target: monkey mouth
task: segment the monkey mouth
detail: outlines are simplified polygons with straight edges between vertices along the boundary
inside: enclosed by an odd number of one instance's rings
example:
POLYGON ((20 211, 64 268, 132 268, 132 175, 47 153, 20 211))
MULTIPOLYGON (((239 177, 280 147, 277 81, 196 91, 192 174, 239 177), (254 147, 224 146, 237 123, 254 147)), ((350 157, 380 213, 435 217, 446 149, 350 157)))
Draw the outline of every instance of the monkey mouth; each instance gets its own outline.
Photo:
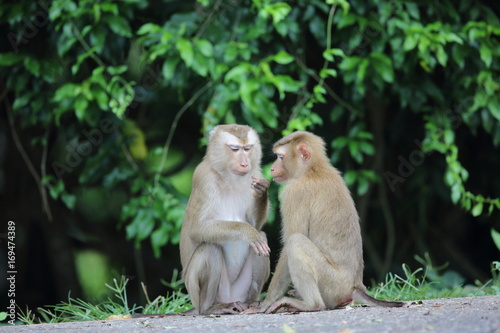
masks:
POLYGON ((232 170, 233 173, 238 176, 246 176, 244 175, 248 174, 249 170, 247 171, 236 170, 232 170))

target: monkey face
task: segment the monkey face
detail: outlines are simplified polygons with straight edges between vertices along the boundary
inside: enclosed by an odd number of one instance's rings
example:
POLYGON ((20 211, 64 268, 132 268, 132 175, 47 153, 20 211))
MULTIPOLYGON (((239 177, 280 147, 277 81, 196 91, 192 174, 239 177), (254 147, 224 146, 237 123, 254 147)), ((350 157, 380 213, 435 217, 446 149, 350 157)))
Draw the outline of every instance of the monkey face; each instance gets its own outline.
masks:
POLYGON ((294 146, 290 143, 286 143, 285 145, 275 147, 274 151, 277 156, 277 159, 270 169, 274 180, 278 183, 285 183, 291 179, 300 178, 303 173, 309 166, 312 155, 311 149, 305 144, 300 144, 295 148, 291 148, 294 146))
POLYGON ((240 176, 244 176, 252 172, 254 167, 258 169, 262 153, 260 144, 257 133, 251 128, 247 126, 231 124, 233 125, 219 125, 211 132, 207 149, 207 159, 214 170, 223 175, 230 174, 240 176))
POLYGON ((252 153, 253 145, 249 145, 243 146, 239 144, 227 144, 228 149, 230 150, 229 154, 232 154, 230 169, 235 175, 242 176, 246 175, 251 169, 251 160, 250 156, 252 153))
POLYGON ((271 167, 271 174, 273 178, 274 181, 278 183, 285 183, 289 178, 289 174, 287 170, 286 164, 292 161, 285 160, 286 154, 284 147, 280 147, 275 150, 277 156, 276 160, 271 167))

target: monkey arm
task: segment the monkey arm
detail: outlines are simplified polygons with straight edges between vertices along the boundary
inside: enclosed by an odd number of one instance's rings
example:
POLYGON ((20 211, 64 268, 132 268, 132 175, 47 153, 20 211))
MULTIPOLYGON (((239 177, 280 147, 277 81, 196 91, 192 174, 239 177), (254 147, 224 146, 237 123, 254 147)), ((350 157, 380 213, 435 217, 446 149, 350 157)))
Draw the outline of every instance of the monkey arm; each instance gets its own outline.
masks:
POLYGON ((196 228, 192 230, 190 236, 191 240, 197 243, 220 243, 228 241, 235 241, 240 240, 247 241, 253 249, 258 255, 269 256, 270 250, 269 246, 268 246, 266 237, 264 236, 251 225, 245 222, 214 220, 208 220, 203 228, 196 228))
POLYGON ((286 252, 282 251, 274 274, 268 289, 266 298, 262 302, 257 312, 264 312, 277 300, 284 295, 292 281, 291 282, 291 278, 288 266, 288 257, 286 252))
POLYGON ((250 211, 247 216, 253 217, 253 222, 257 230, 261 230, 264 224, 266 223, 268 214, 269 206, 268 193, 267 195, 267 191, 263 196, 253 200, 255 201, 253 205, 250 209, 250 211))
POLYGON ((251 220, 255 226, 257 230, 261 230, 267 219, 269 208, 268 190, 270 183, 267 179, 254 176, 252 176, 252 187, 254 190, 254 201, 252 205, 247 213, 247 220, 251 220))

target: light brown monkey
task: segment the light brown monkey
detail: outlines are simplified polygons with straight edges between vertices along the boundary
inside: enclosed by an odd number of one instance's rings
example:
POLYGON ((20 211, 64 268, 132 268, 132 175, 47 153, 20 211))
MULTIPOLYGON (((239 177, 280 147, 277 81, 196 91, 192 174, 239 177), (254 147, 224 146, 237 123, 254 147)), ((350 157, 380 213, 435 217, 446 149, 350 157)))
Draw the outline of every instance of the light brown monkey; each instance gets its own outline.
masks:
POLYGON ((248 308, 249 304, 257 300, 264 284, 268 279, 270 270, 269 255, 270 251, 265 233, 260 231, 267 218, 269 180, 263 179, 260 169, 260 161, 262 156, 261 145, 257 134, 251 127, 240 125, 219 125, 211 132, 205 157, 195 170, 193 177, 192 191, 187 206, 181 232, 180 251, 184 282, 194 307, 199 314, 236 314, 248 308))
POLYGON ((362 242, 358 215, 353 200, 347 187, 338 170, 331 165, 325 151, 325 143, 320 137, 308 132, 298 131, 284 137, 273 146, 277 159, 270 169, 275 182, 286 184, 280 195, 282 222, 282 238, 284 245, 266 297, 258 308, 249 308, 244 314, 263 312, 272 313, 284 305, 299 311, 316 311, 344 306, 354 300, 361 301, 374 305, 394 307, 403 306, 402 302, 387 302, 378 300, 369 296, 363 283, 363 267, 362 242), (299 298, 281 297, 285 292, 292 282, 299 298))

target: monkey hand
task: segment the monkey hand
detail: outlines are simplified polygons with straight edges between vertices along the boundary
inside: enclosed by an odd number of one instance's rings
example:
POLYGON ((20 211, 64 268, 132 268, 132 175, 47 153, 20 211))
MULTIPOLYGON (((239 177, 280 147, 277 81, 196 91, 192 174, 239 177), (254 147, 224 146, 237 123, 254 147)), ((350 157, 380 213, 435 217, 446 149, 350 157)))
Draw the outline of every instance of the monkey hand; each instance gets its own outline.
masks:
POLYGON ((266 179, 253 176, 252 177, 252 184, 251 186, 254 190, 254 198, 258 199, 259 198, 263 197, 267 192, 270 185, 270 182, 266 179))
POLYGON ((270 251, 270 249, 267 243, 267 239, 264 233, 256 232, 255 237, 253 237, 250 241, 250 245, 257 255, 260 256, 269 257, 270 251))

